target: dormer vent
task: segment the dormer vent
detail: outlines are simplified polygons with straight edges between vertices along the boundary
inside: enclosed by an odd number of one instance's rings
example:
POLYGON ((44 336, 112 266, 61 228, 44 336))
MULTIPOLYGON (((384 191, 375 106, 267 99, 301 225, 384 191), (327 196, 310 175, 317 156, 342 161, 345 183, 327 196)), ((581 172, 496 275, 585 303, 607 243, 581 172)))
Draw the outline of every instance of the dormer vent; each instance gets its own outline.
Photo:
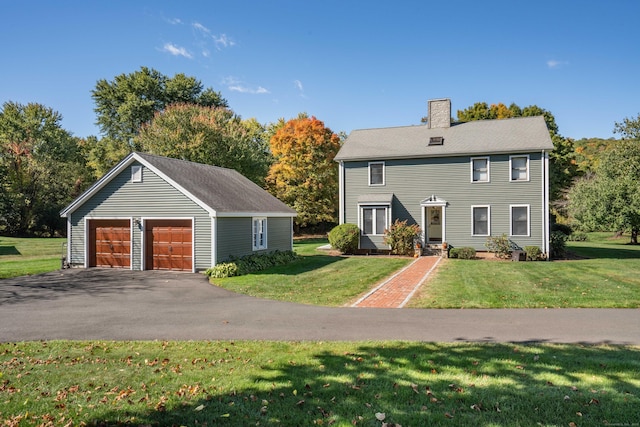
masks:
POLYGON ((428 146, 432 146, 443 145, 444 138, 442 137, 430 137, 428 146))

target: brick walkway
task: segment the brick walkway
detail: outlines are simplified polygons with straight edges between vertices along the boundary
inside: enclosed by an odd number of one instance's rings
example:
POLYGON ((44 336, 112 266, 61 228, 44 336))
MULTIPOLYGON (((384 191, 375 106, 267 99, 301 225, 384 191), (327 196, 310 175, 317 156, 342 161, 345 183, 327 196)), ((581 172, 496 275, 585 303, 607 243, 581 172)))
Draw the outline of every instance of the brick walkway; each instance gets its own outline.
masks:
POLYGON ((424 256, 418 258, 402 270, 378 286, 351 306, 354 307, 398 308, 402 308, 410 299, 422 283, 438 264, 441 258, 438 256, 424 256))

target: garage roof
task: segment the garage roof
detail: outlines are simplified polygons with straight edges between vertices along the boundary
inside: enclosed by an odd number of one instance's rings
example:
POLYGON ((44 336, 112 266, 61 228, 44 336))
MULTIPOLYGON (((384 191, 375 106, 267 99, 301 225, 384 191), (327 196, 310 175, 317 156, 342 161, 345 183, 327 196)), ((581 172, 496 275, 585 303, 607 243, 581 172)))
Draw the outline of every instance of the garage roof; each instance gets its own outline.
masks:
POLYGON ((75 210, 102 188, 112 179, 134 162, 138 162, 151 170, 206 210, 213 216, 283 216, 292 217, 297 216, 297 212, 235 170, 143 153, 133 152, 124 159, 61 212, 61 216, 65 217, 75 210))

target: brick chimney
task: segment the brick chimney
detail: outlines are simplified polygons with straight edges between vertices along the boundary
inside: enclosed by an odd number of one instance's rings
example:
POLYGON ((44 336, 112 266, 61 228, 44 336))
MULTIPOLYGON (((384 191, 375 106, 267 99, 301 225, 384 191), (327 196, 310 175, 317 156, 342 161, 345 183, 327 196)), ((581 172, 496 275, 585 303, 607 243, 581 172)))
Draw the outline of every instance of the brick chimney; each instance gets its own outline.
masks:
POLYGON ((428 128, 446 128, 450 127, 451 121, 451 99, 436 99, 428 101, 428 119, 427 124, 428 128))

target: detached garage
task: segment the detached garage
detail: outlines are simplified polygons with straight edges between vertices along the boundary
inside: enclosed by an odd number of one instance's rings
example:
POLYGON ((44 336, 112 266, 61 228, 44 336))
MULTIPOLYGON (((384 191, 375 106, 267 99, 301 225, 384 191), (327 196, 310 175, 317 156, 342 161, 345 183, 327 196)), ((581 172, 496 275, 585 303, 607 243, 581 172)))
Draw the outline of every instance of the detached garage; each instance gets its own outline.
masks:
POLYGON ((140 270, 155 270, 197 271, 206 269, 233 256, 238 257, 258 252, 292 249, 295 211, 234 170, 141 153, 132 153, 116 166, 61 212, 67 220, 68 245, 67 260, 72 267, 95 267, 140 270))

